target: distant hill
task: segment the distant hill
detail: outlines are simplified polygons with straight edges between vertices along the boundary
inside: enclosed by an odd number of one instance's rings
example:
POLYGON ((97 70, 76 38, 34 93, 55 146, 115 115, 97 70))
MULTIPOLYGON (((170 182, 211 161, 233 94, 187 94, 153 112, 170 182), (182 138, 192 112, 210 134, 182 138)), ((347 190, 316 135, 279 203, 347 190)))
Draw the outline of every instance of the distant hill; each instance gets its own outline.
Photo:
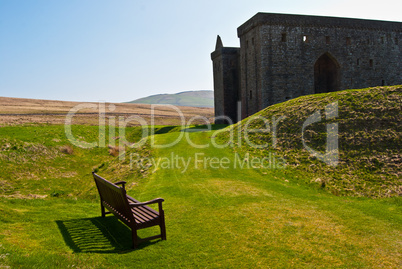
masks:
POLYGON ((207 90, 201 90, 199 91, 188 91, 182 92, 175 94, 160 94, 138 99, 133 101, 127 103, 148 104, 169 104, 179 106, 204 107, 214 107, 214 96, 213 91, 207 90))

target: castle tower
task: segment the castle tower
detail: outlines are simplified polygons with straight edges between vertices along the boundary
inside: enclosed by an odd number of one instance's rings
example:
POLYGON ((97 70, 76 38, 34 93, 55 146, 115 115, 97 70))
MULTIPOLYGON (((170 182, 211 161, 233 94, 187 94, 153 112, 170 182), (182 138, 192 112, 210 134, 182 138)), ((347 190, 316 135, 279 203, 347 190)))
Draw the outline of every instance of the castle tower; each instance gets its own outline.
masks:
POLYGON ((237 103, 240 99, 239 89, 240 87, 238 58, 239 60, 239 48, 223 47, 222 40, 218 34, 215 51, 211 53, 211 58, 213 62, 214 91, 215 113, 215 123, 220 124, 229 124, 237 122, 239 120, 237 116, 237 103))

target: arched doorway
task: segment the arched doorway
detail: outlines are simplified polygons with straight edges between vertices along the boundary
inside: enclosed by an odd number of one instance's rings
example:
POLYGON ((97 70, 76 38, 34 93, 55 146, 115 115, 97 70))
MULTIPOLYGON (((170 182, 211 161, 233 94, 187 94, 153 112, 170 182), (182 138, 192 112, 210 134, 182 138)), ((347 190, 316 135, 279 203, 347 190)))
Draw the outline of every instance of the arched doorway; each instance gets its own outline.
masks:
POLYGON ((314 81, 315 93, 323 93, 327 92, 338 91, 340 87, 339 86, 339 65, 335 59, 330 55, 330 54, 326 53, 319 57, 314 66, 314 81))

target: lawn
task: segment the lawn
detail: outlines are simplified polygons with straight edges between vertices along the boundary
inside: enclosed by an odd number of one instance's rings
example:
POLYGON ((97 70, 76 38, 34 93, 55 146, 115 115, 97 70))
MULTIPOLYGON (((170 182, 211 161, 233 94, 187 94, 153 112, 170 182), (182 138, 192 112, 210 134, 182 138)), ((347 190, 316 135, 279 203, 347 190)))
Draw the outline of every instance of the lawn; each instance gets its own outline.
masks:
MULTIPOLYGON (((240 168, 237 160, 245 155, 236 155, 232 148, 194 147, 209 144, 215 131, 186 133, 192 142, 192 147, 185 138, 169 148, 151 148, 147 143, 141 148, 128 151, 126 157, 135 152, 139 164, 155 164, 129 167, 126 159, 122 161, 110 155, 108 148, 83 149, 72 146, 72 152, 63 148, 69 145, 60 126, 41 125, 25 127, 0 127, 2 146, 0 153, 0 267, 22 268, 220 268, 397 268, 401 263, 401 240, 402 222, 401 201, 399 197, 376 199, 357 197, 336 196, 322 189, 302 184, 311 174, 290 167, 271 169, 240 168), (91 174, 92 169, 112 180, 123 178, 128 181, 128 193, 142 202, 157 197, 164 198, 167 232, 167 240, 145 243, 135 250, 131 249, 130 230, 112 216, 101 219, 97 193, 91 174), (170 160, 177 164, 182 160, 190 160, 189 165, 173 165, 170 160), (226 161, 222 168, 216 163, 214 157, 226 161)), ((161 145, 175 141, 180 132, 173 128, 159 128, 159 133, 154 136, 155 143, 161 145)), ((74 133, 87 141, 96 141, 97 128, 92 126, 75 126, 74 133)), ((138 137, 138 128, 127 129, 127 136, 134 142, 138 137)), ((158 231, 152 228, 140 231, 140 238, 158 231)))

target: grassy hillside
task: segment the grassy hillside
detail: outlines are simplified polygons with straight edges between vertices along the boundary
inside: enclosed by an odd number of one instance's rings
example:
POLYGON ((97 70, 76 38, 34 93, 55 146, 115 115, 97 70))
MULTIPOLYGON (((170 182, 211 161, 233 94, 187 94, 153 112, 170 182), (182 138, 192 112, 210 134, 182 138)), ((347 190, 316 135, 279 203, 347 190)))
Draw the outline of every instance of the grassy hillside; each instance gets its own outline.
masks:
MULTIPOLYGON (((0 135, 11 146, 2 149, 1 167, 2 191, 0 198, 0 266, 15 268, 156 268, 222 268, 286 268, 290 267, 307 268, 396 268, 401 259, 402 250, 399 241, 402 228, 402 218, 400 198, 381 199, 377 200, 351 197, 338 197, 319 190, 308 188, 298 184, 299 173, 291 169, 224 169, 193 162, 185 171, 179 167, 159 167, 145 165, 146 172, 127 165, 127 160, 121 161, 111 156, 107 148, 85 150, 74 147, 72 152, 62 149, 67 144, 61 128, 49 126, 37 126, 28 128, 8 127, 0 128, 0 135), (167 230, 167 241, 155 241, 142 245, 138 250, 131 250, 130 230, 113 217, 101 218, 97 192, 90 174, 93 167, 102 175, 112 180, 126 178, 129 194, 143 201, 163 196, 167 230), (26 154, 36 150, 39 154, 26 154)), ((185 138, 170 148, 154 149, 148 142, 139 149, 131 149, 128 153, 137 153, 140 160, 168 160, 173 154, 188 159, 196 156, 233 160, 234 156, 230 148, 217 150, 213 147, 198 148, 190 146, 185 138)), ((173 142, 180 134, 179 129, 160 127, 154 138, 157 145, 173 142)), ((209 143, 214 131, 188 133, 191 142, 200 145, 209 143)), ((88 142, 96 140, 96 128, 77 126, 74 132, 88 142)), ((138 129, 127 130, 129 139, 138 138, 138 129)), ((157 231, 145 229, 140 231, 140 237, 148 236, 157 231)))
POLYGON ((282 103, 271 106, 233 126, 220 136, 223 141, 229 140, 231 131, 235 134, 233 149, 245 152, 252 152, 256 155, 265 156, 272 152, 284 158, 288 166, 301 174, 299 181, 321 187, 337 195, 344 195, 380 197, 402 196, 402 190, 402 132, 401 128, 402 124, 401 108, 402 100, 402 86, 390 86, 337 92, 304 96, 282 103), (326 148, 327 131, 326 126, 332 123, 338 125, 339 162, 337 166, 330 166, 319 160, 310 153, 303 144, 302 138, 303 126, 307 118, 320 110, 321 121, 310 125, 304 130, 304 137, 306 145, 324 155, 326 148), (248 123, 249 129, 263 129, 272 128, 267 132, 249 132, 247 138, 254 144, 267 144, 265 148, 257 149, 249 145, 245 140, 244 131, 248 123), (325 107, 335 101, 338 107, 338 115, 332 119, 326 120, 325 107), (276 146, 273 145, 273 121, 277 121, 276 134, 276 146), (263 119, 269 122, 268 126, 263 119), (278 120, 282 115, 283 119, 278 120), (239 132, 241 137, 239 142, 239 132))
POLYGON ((128 103, 147 104, 169 104, 179 106, 205 107, 214 107, 214 98, 213 91, 203 90, 205 91, 188 91, 175 94, 160 94, 138 99, 128 103))

